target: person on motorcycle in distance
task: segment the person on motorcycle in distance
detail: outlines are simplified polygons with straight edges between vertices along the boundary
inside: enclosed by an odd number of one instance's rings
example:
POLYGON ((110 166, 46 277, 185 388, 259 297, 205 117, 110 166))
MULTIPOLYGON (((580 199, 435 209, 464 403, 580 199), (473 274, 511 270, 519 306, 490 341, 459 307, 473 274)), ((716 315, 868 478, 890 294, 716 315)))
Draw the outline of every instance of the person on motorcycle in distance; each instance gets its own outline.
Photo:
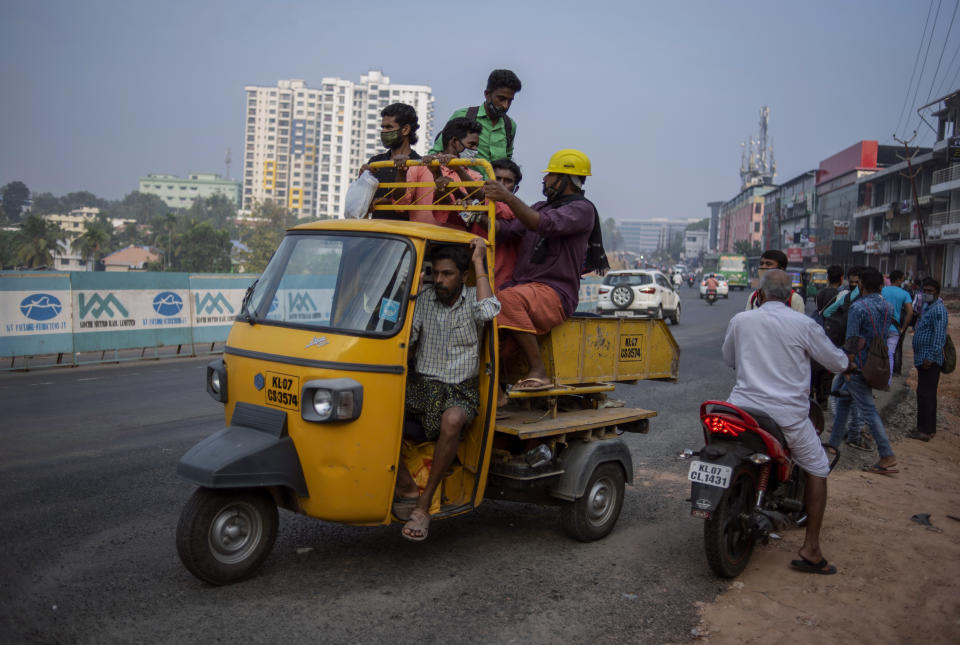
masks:
POLYGON ((716 292, 718 288, 719 283, 714 274, 710 274, 706 281, 706 286, 707 292, 712 291, 716 292))
POLYGON ((728 399, 732 405, 765 411, 781 428, 794 462, 808 474, 804 501, 808 517, 804 542, 799 551, 800 559, 791 561, 791 567, 801 572, 832 574, 838 570, 824 558, 820 547, 819 538, 827 497, 827 478, 830 466, 817 432, 809 418, 810 360, 815 360, 831 372, 837 373, 849 369, 849 357, 831 342, 822 328, 812 319, 786 305, 791 296, 791 278, 784 270, 770 268, 761 278, 759 292, 760 307, 736 314, 728 325, 722 347, 723 360, 736 370, 736 383, 728 399))

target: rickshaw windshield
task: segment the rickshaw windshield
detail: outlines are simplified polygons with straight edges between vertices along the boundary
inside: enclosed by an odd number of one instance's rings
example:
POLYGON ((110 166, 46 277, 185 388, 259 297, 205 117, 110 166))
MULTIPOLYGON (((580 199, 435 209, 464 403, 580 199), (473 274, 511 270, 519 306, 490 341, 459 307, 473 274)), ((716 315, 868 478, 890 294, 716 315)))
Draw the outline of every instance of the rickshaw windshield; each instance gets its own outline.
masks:
POLYGON ((251 294, 248 309, 254 322, 321 329, 338 332, 389 336, 397 332, 402 325, 414 266, 414 253, 410 244, 402 239, 379 236, 316 234, 290 234, 283 240, 251 294))

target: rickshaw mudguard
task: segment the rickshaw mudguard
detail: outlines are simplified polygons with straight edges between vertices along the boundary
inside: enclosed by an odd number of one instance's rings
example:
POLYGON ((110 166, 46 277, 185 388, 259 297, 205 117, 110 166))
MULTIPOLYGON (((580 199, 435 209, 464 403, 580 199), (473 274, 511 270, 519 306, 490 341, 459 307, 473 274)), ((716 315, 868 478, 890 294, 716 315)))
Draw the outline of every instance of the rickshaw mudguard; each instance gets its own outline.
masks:
POLYGON ((296 447, 287 433, 286 412, 247 403, 237 403, 229 426, 213 434, 191 448, 179 461, 176 474, 183 479, 207 488, 241 488, 275 486, 285 486, 295 491, 298 497, 309 497, 308 491, 296 447))
POLYGON ((574 443, 570 444, 559 457, 559 465, 564 471, 558 482, 546 490, 551 496, 568 501, 573 501, 583 496, 588 481, 597 466, 603 463, 612 462, 619 464, 623 470, 626 483, 631 484, 633 479, 632 457, 624 441, 617 439, 574 443))

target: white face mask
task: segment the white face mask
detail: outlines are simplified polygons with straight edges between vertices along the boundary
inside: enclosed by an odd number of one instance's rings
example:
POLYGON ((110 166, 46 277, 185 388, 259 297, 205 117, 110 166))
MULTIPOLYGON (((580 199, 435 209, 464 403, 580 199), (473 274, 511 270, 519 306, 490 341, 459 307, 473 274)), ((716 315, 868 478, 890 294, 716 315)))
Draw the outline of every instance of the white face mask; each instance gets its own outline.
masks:
POLYGON ((466 148, 459 154, 459 158, 471 160, 477 158, 478 154, 478 150, 476 149, 466 148))
POLYGON ((935 298, 934 294, 927 293, 923 293, 923 302, 928 304, 934 302, 935 298))

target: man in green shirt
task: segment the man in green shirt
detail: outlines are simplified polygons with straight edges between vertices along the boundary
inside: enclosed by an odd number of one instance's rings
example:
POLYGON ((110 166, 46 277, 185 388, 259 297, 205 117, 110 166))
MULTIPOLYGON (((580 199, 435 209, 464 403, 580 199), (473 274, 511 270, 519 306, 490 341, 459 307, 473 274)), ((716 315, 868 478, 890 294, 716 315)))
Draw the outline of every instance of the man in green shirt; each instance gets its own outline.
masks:
MULTIPOLYGON (((454 112, 451 118, 464 117, 479 123, 482 129, 477 149, 479 157, 488 160, 494 160, 512 157, 517 126, 515 122, 506 115, 517 93, 521 90, 521 81, 513 71, 502 69, 492 71, 488 78, 487 87, 484 93, 485 100, 483 105, 460 109, 454 112)), ((442 151, 442 141, 438 137, 430 151, 432 155, 442 151)))

